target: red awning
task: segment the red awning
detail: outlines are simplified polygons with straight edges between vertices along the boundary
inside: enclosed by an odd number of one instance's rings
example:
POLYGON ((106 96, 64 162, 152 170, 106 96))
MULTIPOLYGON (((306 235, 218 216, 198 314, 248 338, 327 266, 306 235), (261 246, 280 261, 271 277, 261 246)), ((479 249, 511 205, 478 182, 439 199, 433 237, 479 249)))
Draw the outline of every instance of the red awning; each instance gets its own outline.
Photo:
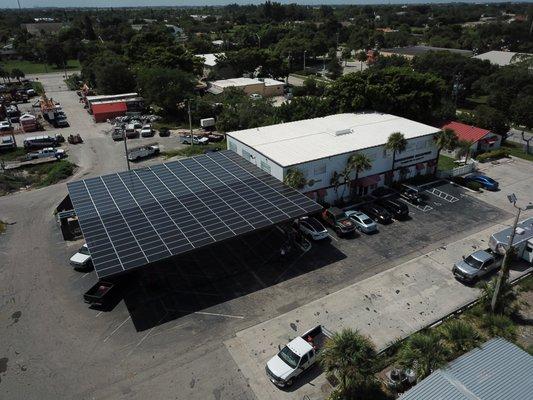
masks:
POLYGON ((379 174, 378 174, 370 176, 361 178, 360 178, 356 181, 352 181, 352 183, 356 186, 366 187, 368 186, 375 185, 380 181, 380 177, 379 174))

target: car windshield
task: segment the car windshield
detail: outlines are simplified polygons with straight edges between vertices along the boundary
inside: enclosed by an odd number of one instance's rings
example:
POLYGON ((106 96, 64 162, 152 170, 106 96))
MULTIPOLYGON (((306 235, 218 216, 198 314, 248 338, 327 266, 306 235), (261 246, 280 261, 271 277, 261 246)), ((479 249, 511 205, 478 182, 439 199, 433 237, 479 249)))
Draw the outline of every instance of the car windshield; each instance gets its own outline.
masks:
POLYGON ((364 220, 363 218, 363 223, 369 225, 373 223, 373 221, 369 218, 365 218, 364 220))
POLYGON ((288 365, 292 368, 296 368, 298 365, 300 358, 299 356, 292 351, 289 347, 285 346, 278 354, 279 357, 288 365))
POLYGON ((316 231, 320 231, 324 230, 324 228, 319 222, 314 219, 310 219, 305 222, 316 231))
POLYGON ((82 246, 79 250, 79 254, 80 253, 84 255, 90 255, 90 254, 87 247, 86 246, 82 246))
POLYGON ((481 268, 482 262, 476 259, 472 256, 470 254, 465 260, 466 263, 473 267, 477 269, 479 269, 481 268))

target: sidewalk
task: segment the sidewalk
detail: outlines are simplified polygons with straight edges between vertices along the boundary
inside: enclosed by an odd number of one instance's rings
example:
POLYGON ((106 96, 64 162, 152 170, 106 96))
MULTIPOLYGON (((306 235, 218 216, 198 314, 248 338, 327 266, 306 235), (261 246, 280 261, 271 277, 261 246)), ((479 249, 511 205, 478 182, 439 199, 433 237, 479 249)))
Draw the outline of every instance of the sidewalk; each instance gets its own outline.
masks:
MULTIPOLYGON (((258 399, 302 399, 305 394, 312 400, 323 399, 330 389, 324 374, 318 375, 315 368, 308 372, 288 391, 278 390, 267 378, 264 369, 266 363, 278 350, 278 346, 283 346, 298 334, 318 324, 322 324, 334 332, 344 328, 358 329, 361 333, 370 337, 378 349, 382 349, 395 340, 405 337, 431 324, 476 299, 478 295, 478 289, 466 286, 455 280, 451 272, 453 263, 465 255, 479 248, 487 248, 490 234, 509 225, 498 224, 487 229, 421 256, 277 317, 237 333, 236 337, 225 342, 226 346, 258 399)), ((511 280, 526 273, 530 270, 524 271, 511 271, 511 280)))

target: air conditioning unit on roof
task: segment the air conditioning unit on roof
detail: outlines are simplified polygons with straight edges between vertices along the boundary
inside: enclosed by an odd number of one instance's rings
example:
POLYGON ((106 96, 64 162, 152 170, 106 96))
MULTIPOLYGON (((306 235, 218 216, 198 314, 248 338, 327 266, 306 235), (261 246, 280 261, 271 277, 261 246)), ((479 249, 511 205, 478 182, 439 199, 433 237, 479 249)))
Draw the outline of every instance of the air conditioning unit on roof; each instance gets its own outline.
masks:
POLYGON ((353 132, 351 128, 347 128, 349 129, 344 129, 335 131, 334 135, 336 136, 340 136, 352 133, 353 132))

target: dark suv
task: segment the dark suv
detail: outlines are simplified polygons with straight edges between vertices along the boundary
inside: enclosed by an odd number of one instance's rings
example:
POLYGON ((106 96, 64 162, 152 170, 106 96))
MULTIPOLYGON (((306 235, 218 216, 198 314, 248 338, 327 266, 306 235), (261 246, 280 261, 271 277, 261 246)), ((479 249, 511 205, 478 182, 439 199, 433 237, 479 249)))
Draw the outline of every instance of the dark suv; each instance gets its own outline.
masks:
POLYGON ((337 235, 340 236, 347 235, 352 233, 356 231, 356 226, 354 222, 344 213, 344 211, 336 207, 332 207, 323 211, 322 216, 323 220, 334 229, 337 235))
POLYGON ((383 207, 376 204, 370 203, 372 204, 366 204, 358 208, 361 210, 361 211, 370 217, 374 220, 382 224, 388 224, 392 222, 392 215, 383 207))
POLYGON ((395 219, 406 219, 409 214, 409 210, 407 205, 400 201, 396 199, 377 199, 376 203, 386 209, 388 212, 392 214, 395 219))

